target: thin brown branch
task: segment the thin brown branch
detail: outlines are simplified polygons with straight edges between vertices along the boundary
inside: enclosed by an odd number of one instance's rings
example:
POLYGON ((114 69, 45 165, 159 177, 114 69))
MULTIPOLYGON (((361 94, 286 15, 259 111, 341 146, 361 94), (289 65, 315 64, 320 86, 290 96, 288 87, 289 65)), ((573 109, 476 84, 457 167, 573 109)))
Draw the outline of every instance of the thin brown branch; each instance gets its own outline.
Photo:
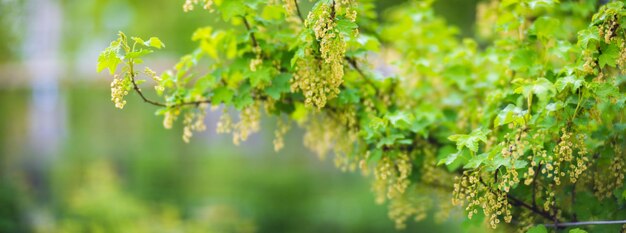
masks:
MULTIPOLYGON (((510 194, 507 193, 507 198, 510 200, 512 205, 516 206, 523 207, 549 220, 554 221, 556 218, 547 212, 543 211, 538 208, 532 206, 515 197, 510 194)), ((556 222, 558 223, 558 219, 556 222)))
POLYGON ((198 105, 206 103, 211 103, 211 99, 204 100, 200 100, 187 102, 183 102, 175 104, 168 104, 148 99, 143 93, 136 82, 136 74, 134 70, 134 64, 133 59, 129 59, 128 63, 129 65, 129 70, 131 82, 135 91, 142 99, 145 102, 156 106, 170 108, 175 108, 184 106, 189 105, 198 105))
POLYGON ((245 16, 241 16, 242 19, 245 26, 248 31, 250 36, 251 42, 254 48, 259 48, 259 45, 255 35, 251 28, 250 24, 246 18, 245 16))
POLYGON ((302 14, 301 13, 300 7, 298 1, 299 0, 293 0, 295 4, 297 15, 301 21, 302 22, 304 23, 305 21, 305 19, 304 19, 302 14))
POLYGON ((147 98, 144 95, 138 86, 136 82, 134 77, 135 75, 131 73, 131 80, 133 87, 133 88, 139 95, 143 100, 145 102, 156 106, 165 107, 169 107, 166 104, 154 101, 147 98))
POLYGON ((533 178, 532 191, 532 203, 533 207, 537 208, 536 200, 536 196, 537 184, 536 184, 538 176, 542 166, 542 164, 539 164, 537 168, 534 172, 535 172, 535 174, 533 178))
POLYGON ((345 56, 345 60, 349 63, 352 68, 359 73, 359 74, 367 84, 374 88, 376 95, 378 95, 378 91, 377 87, 373 81, 368 77, 358 65, 356 59, 345 56))
POLYGON ((142 99, 145 102, 156 106, 168 108, 176 108, 191 105, 196 105, 211 103, 211 99, 200 100, 187 102, 183 102, 175 104, 167 104, 160 102, 148 99, 143 93, 136 82, 135 78, 136 74, 135 73, 131 71, 131 82, 135 91, 142 99))

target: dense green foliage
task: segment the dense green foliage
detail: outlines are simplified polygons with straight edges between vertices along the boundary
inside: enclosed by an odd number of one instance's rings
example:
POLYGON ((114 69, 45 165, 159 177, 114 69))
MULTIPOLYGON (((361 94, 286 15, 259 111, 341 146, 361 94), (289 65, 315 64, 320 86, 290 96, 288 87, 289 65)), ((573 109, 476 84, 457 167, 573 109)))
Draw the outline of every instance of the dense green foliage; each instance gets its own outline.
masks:
MULTIPOLYGON (((277 150, 283 146, 282 137, 294 122, 305 130, 304 143, 322 157, 332 152, 338 167, 348 170, 359 169, 365 174, 373 173, 373 190, 377 195, 377 203, 388 203, 390 216, 401 229, 409 218, 420 220, 433 208, 437 219, 444 219, 459 205, 471 222, 484 222, 488 228, 511 227, 520 231, 545 232, 551 227, 566 228, 568 222, 625 219, 624 154, 626 125, 624 121, 626 52, 626 8, 620 0, 604 4, 594 1, 521 0, 485 1, 478 6, 477 37, 458 39, 458 30, 434 14, 431 1, 411 1, 379 18, 372 0, 320 0, 307 12, 295 0, 273 1, 247 0, 187 0, 183 7, 186 12, 200 6, 233 25, 229 29, 200 28, 191 36, 199 48, 183 57, 173 70, 158 75, 148 68, 138 69, 142 57, 165 46, 157 39, 127 38, 123 33, 100 55, 98 70, 108 69, 113 74, 112 99, 118 109, 125 106, 124 96, 134 89, 146 102, 162 107, 157 113, 164 116, 164 127, 169 128, 179 117, 184 125, 183 140, 188 141, 194 132, 206 129, 203 123, 207 108, 223 105, 224 112, 217 127, 218 132, 231 132, 236 145, 258 130, 261 110, 280 119, 274 143, 277 150), (139 89, 141 71, 151 80, 162 102, 151 100, 139 89), (239 119, 234 123, 227 110, 230 106, 240 111, 239 119)), ((586 230, 616 232, 622 226, 584 226, 586 230)))

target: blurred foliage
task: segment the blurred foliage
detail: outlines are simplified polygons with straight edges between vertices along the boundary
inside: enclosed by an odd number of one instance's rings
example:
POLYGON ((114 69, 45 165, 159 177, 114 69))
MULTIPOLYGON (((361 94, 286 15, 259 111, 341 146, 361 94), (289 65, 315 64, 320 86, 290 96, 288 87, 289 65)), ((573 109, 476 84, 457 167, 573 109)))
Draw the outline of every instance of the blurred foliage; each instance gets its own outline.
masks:
MULTIPOLYGON (((207 142, 183 145, 178 135, 156 126, 161 121, 148 115, 155 110, 148 106, 141 107, 135 95, 131 97, 136 107, 117 113, 106 100, 109 92, 99 83, 82 83, 82 79, 71 72, 85 60, 89 60, 119 29, 144 37, 155 35, 168 42, 167 56, 176 56, 192 51, 197 46, 189 41, 189 36, 198 27, 210 25, 217 28, 226 26, 203 12, 182 13, 181 1, 157 0, 147 2, 136 0, 51 0, 46 3, 59 4, 62 18, 60 56, 57 60, 64 68, 60 92, 61 108, 65 131, 53 136, 62 144, 59 151, 42 151, 42 146, 34 143, 32 134, 40 130, 33 123, 35 89, 9 89, 0 85, 0 200, 0 232, 114 232, 127 225, 131 230, 154 232, 152 226, 167 229, 197 229, 224 232, 223 228, 242 224, 244 228, 230 232, 244 232, 253 229, 259 232, 386 232, 394 227, 386 215, 385 207, 376 205, 366 183, 359 175, 337 172, 328 161, 320 162, 300 148, 301 132, 293 132, 286 139, 286 150, 276 155, 263 139, 272 137, 272 130, 263 132, 241 147, 233 147, 228 138, 203 134, 193 139, 207 142)), ((24 57, 37 57, 37 54, 25 54, 24 41, 34 9, 39 2, 31 0, 1 0, 0 8, 0 66, 17 61, 28 62, 24 57)), ((472 35, 474 1, 451 0, 453 5, 440 0, 435 7, 453 23, 459 25, 464 35, 472 35)), ((410 224, 404 232, 459 232, 455 219, 438 226, 429 219, 424 222, 410 224)), ((405 0, 376 1, 381 12, 405 0)), ((0 71, 1 78, 22 79, 26 77, 7 76, 0 71)), ((49 35, 36 35, 40 40, 47 40, 49 35)), ((304 4, 304 8, 310 8, 313 4, 304 4)))
POLYGON ((143 200, 135 198, 123 191, 116 174, 108 162, 101 160, 87 166, 80 185, 74 190, 63 196, 65 202, 57 230, 42 229, 37 232, 170 232, 205 232, 246 233, 255 232, 255 225, 248 219, 241 217, 237 210, 227 205, 208 206, 200 208, 184 220, 178 208, 168 205, 151 205, 143 200))
MULTIPOLYGON (((332 232, 386 232, 393 228, 393 223, 388 220, 384 206, 376 205, 365 181, 358 174, 342 173, 333 168, 331 161, 320 161, 299 147, 301 132, 293 132, 286 139, 284 152, 275 154, 269 144, 271 131, 263 132, 239 147, 233 146, 229 138, 212 134, 202 134, 191 139, 197 143, 184 144, 179 136, 159 127, 153 127, 161 121, 153 117, 135 117, 152 113, 153 107, 141 105, 138 97, 128 100, 138 108, 116 111, 105 97, 109 95, 108 90, 96 89, 85 83, 62 88, 63 98, 67 104, 67 131, 63 137, 62 148, 49 159, 43 159, 35 148, 30 148, 27 134, 29 110, 26 106, 31 92, 23 90, 0 91, 0 109, 0 165, 0 177, 8 177, 0 188, 0 207, 1 219, 5 220, 0 232, 162 232, 154 229, 177 230, 201 229, 196 232, 332 232)), ((404 232, 458 232, 457 224, 435 225, 430 221, 410 224, 404 232)), ((217 116, 209 113, 208 120, 215 122, 217 116)))
POLYGON ((15 57, 19 51, 19 45, 22 38, 20 35, 19 29, 23 22, 22 14, 23 2, 22 0, 4 0, 0 2, 0 28, 3 28, 0 31, 0 64, 15 57))
MULTIPOLYGON (((181 55, 194 49, 195 45, 189 42, 189 37, 196 28, 209 25, 216 26, 224 26, 222 22, 202 12, 191 12, 184 14, 176 9, 181 9, 181 1, 161 0, 154 0, 147 4, 140 0, 92 0, 88 1, 76 0, 54 0, 61 5, 63 35, 61 52, 66 59, 73 60, 81 59, 85 54, 81 54, 81 50, 89 48, 94 40, 111 39, 113 34, 119 30, 131 32, 139 37, 156 36, 168 42, 169 47, 168 51, 174 55, 181 55)), ((30 5, 28 0, 2 0, 0 4, 0 26, 6 30, 0 30, 0 63, 6 61, 20 58, 21 47, 27 28, 25 23, 29 21, 30 5)), ((472 36, 473 24, 475 17, 475 7, 477 0, 442 0, 437 2, 435 6, 438 12, 452 23, 458 25, 462 32, 462 36, 472 36)), ((387 0, 385 1, 377 1, 377 10, 382 11, 388 8, 406 1, 407 0, 387 0)), ((303 8, 308 9, 312 5, 305 1, 303 8)))

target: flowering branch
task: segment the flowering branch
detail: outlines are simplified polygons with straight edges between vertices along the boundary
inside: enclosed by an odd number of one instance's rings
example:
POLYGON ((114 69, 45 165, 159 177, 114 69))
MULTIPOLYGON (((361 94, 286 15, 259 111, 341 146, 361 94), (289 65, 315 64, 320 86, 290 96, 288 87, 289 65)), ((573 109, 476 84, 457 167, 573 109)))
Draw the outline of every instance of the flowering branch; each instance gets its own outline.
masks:
POLYGON ((131 82, 135 91, 142 99, 145 102, 156 106, 170 108, 175 108, 184 106, 189 105, 198 105, 206 103, 211 103, 211 99, 200 100, 187 102, 183 102, 175 104, 167 104, 160 102, 148 99, 143 93, 139 87, 135 80, 136 75, 133 71, 132 68, 133 66, 131 61, 130 66, 131 67, 130 76, 131 82))

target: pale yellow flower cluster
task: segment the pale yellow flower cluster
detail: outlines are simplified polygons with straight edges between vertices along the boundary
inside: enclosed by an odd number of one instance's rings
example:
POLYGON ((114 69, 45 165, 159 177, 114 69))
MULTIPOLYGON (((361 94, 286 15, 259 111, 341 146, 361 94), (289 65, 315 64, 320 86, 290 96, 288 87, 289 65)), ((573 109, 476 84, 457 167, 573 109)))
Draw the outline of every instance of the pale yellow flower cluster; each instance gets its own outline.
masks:
POLYGON ((128 88, 130 84, 130 79, 126 78, 122 79, 117 75, 115 75, 113 80, 111 84, 111 99, 114 103, 116 108, 123 109, 126 103, 126 99, 125 101, 124 98, 128 93, 128 88))
POLYGON ((339 92, 339 88, 340 83, 334 82, 329 80, 336 80, 336 75, 332 73, 327 65, 323 64, 323 61, 318 60, 311 56, 298 60, 296 64, 297 70, 292 80, 291 87, 291 92, 302 91, 305 97, 305 106, 312 107, 314 106, 320 109, 324 107, 329 99, 335 98, 339 92))
POLYGON ((217 123, 216 131, 218 134, 229 133, 232 131, 233 123, 232 124, 232 119, 229 113, 228 112, 227 108, 224 108, 222 114, 219 119, 217 123))
POLYGON ((488 219, 488 223, 494 230, 502 219, 507 223, 510 223, 512 219, 511 205, 508 201, 507 192, 501 190, 486 186, 480 182, 480 178, 479 171, 465 171, 461 178, 457 177, 454 186, 452 203, 460 206, 465 205, 465 209, 468 213, 468 218, 471 218, 478 213, 478 209, 482 209, 484 214, 488 219))
POLYGON ((536 175, 537 175, 536 171, 538 167, 539 164, 535 161, 534 162, 534 158, 538 157, 541 158, 547 158, 547 151, 541 148, 537 148, 533 147, 533 155, 527 157, 530 161, 529 166, 527 171, 524 175, 524 184, 527 185, 531 185, 534 181, 536 175))
POLYGON ((199 4, 203 4, 203 8, 206 10, 212 10, 212 8, 211 8, 214 3, 213 0, 186 0, 184 4, 183 5, 183 10, 186 12, 194 10, 195 5, 199 4))
POLYGON ((297 10, 296 1, 298 0, 283 0, 283 5, 287 13, 291 15, 295 15, 298 14, 297 10))
POLYGON ((412 170, 412 164, 411 160, 407 154, 403 153, 393 160, 387 156, 383 157, 378 163, 374 172, 375 179, 374 184, 374 190, 377 195, 376 203, 382 204, 387 199, 393 200, 403 195, 410 184, 410 180, 408 178, 412 170))
POLYGON ((626 41, 622 41, 620 45, 620 53, 617 63, 620 68, 620 70, 622 73, 626 73, 626 41))
POLYGON ((599 24, 598 30, 599 36, 603 38, 605 43, 610 44, 612 39, 614 38, 616 32, 620 25, 618 24, 616 15, 612 15, 610 19, 605 20, 600 26, 599 24))
POLYGON ((260 107, 258 102, 254 104, 245 108, 240 112, 239 117, 239 122, 233 125, 233 143, 238 146, 242 141, 246 141, 250 134, 260 131, 260 107))
POLYGON ((601 200, 606 198, 610 198, 613 194, 613 191, 623 186, 623 182, 626 171, 626 169, 622 150, 619 145, 615 145, 615 153, 612 159, 608 169, 605 171, 596 172, 593 177, 594 192, 595 196, 601 200))
POLYGON ((161 84, 162 79, 152 70, 148 67, 146 67, 144 71, 144 72, 147 76, 151 77, 156 84, 155 87, 155 91, 160 95, 165 91, 165 87, 161 84))
POLYGON ((546 161, 544 168, 541 169, 542 174, 547 174, 547 178, 553 178, 556 185, 561 185, 561 179, 567 175, 569 178, 571 183, 575 183, 583 172, 587 170, 589 161, 587 157, 588 152, 584 141, 586 135, 580 134, 573 138, 573 133, 569 132, 562 128, 562 134, 558 144, 554 149, 554 157, 546 157, 544 161, 546 161))
MULTIPOLYGON (((522 129, 518 129, 518 131, 513 137, 513 139, 509 139, 502 143, 503 147, 501 151, 502 156, 508 159, 511 166, 504 169, 504 174, 497 179, 498 185, 498 189, 502 190, 507 193, 510 191, 510 188, 516 186, 520 182, 519 175, 515 166, 517 161, 523 156, 526 149, 529 143, 527 140, 523 140, 527 137, 527 133, 522 129)), ((504 138, 509 138, 508 133, 504 138)))
POLYGON ((530 211, 524 210, 522 210, 520 214, 519 221, 519 227, 516 232, 519 233, 525 233, 531 228, 535 226, 535 220, 534 215, 535 214, 530 211))
POLYGON ((342 137, 347 137, 349 131, 335 119, 325 115, 319 114, 312 114, 306 122, 301 122, 300 125, 305 128, 304 139, 304 146, 310 149, 318 155, 320 159, 325 159, 328 153, 334 150, 336 155, 341 156, 342 153, 346 153, 348 151, 343 151, 345 145, 349 145, 349 143, 342 144, 342 137))
POLYGON ((163 122, 164 128, 169 129, 173 128, 173 124, 176 120, 180 114, 180 109, 176 108, 172 108, 167 110, 164 115, 164 119, 163 122))
POLYGON ((276 128, 274 132, 274 141, 273 139, 274 150, 277 151, 281 150, 284 146, 284 136, 288 131, 290 128, 289 120, 284 120, 280 118, 279 118, 277 122, 277 124, 276 128))
POLYGON ((239 112, 239 121, 234 124, 232 118, 225 107, 221 116, 217 123, 216 132, 221 134, 224 133, 233 133, 233 143, 238 146, 242 141, 246 141, 250 134, 260 131, 260 120, 261 116, 260 109, 260 104, 261 103, 257 102, 247 107, 246 107, 239 112))
POLYGON ((410 216, 415 216, 414 221, 420 221, 425 219, 432 202, 428 197, 416 195, 403 195, 394 199, 390 200, 388 216, 394 221, 396 229, 402 229, 406 228, 406 222, 410 216))
POLYGON ((582 55, 585 62, 583 65, 583 71, 588 74, 592 74, 596 71, 594 71, 597 66, 597 59, 592 52, 588 50, 584 50, 582 55))
POLYGON ((206 110, 209 104, 200 104, 194 112, 186 112, 183 122, 184 126, 183 133, 183 138, 184 142, 189 143, 190 139, 193 135, 193 131, 200 132, 206 130, 206 125, 204 124, 204 120, 206 116, 206 110))
POLYGON ((495 25, 497 25, 499 4, 499 1, 495 0, 488 1, 484 1, 477 4, 476 13, 477 34, 484 38, 490 38, 494 35, 495 29, 495 25))
MULTIPOLYGON (((326 105, 327 101, 336 97, 339 93, 339 87, 343 83, 344 69, 344 60, 347 47, 345 39, 338 31, 335 19, 337 13, 337 9, 349 9, 344 7, 351 1, 338 1, 337 4, 325 4, 321 5, 314 12, 310 12, 305 23, 307 27, 313 30, 315 39, 319 44, 319 55, 310 48, 304 49, 304 57, 297 61, 297 70, 291 86, 292 91, 302 91, 305 97, 305 104, 308 106, 314 106, 320 109, 326 105)), ((348 10, 349 16, 356 21, 356 11, 352 10, 348 10)))

